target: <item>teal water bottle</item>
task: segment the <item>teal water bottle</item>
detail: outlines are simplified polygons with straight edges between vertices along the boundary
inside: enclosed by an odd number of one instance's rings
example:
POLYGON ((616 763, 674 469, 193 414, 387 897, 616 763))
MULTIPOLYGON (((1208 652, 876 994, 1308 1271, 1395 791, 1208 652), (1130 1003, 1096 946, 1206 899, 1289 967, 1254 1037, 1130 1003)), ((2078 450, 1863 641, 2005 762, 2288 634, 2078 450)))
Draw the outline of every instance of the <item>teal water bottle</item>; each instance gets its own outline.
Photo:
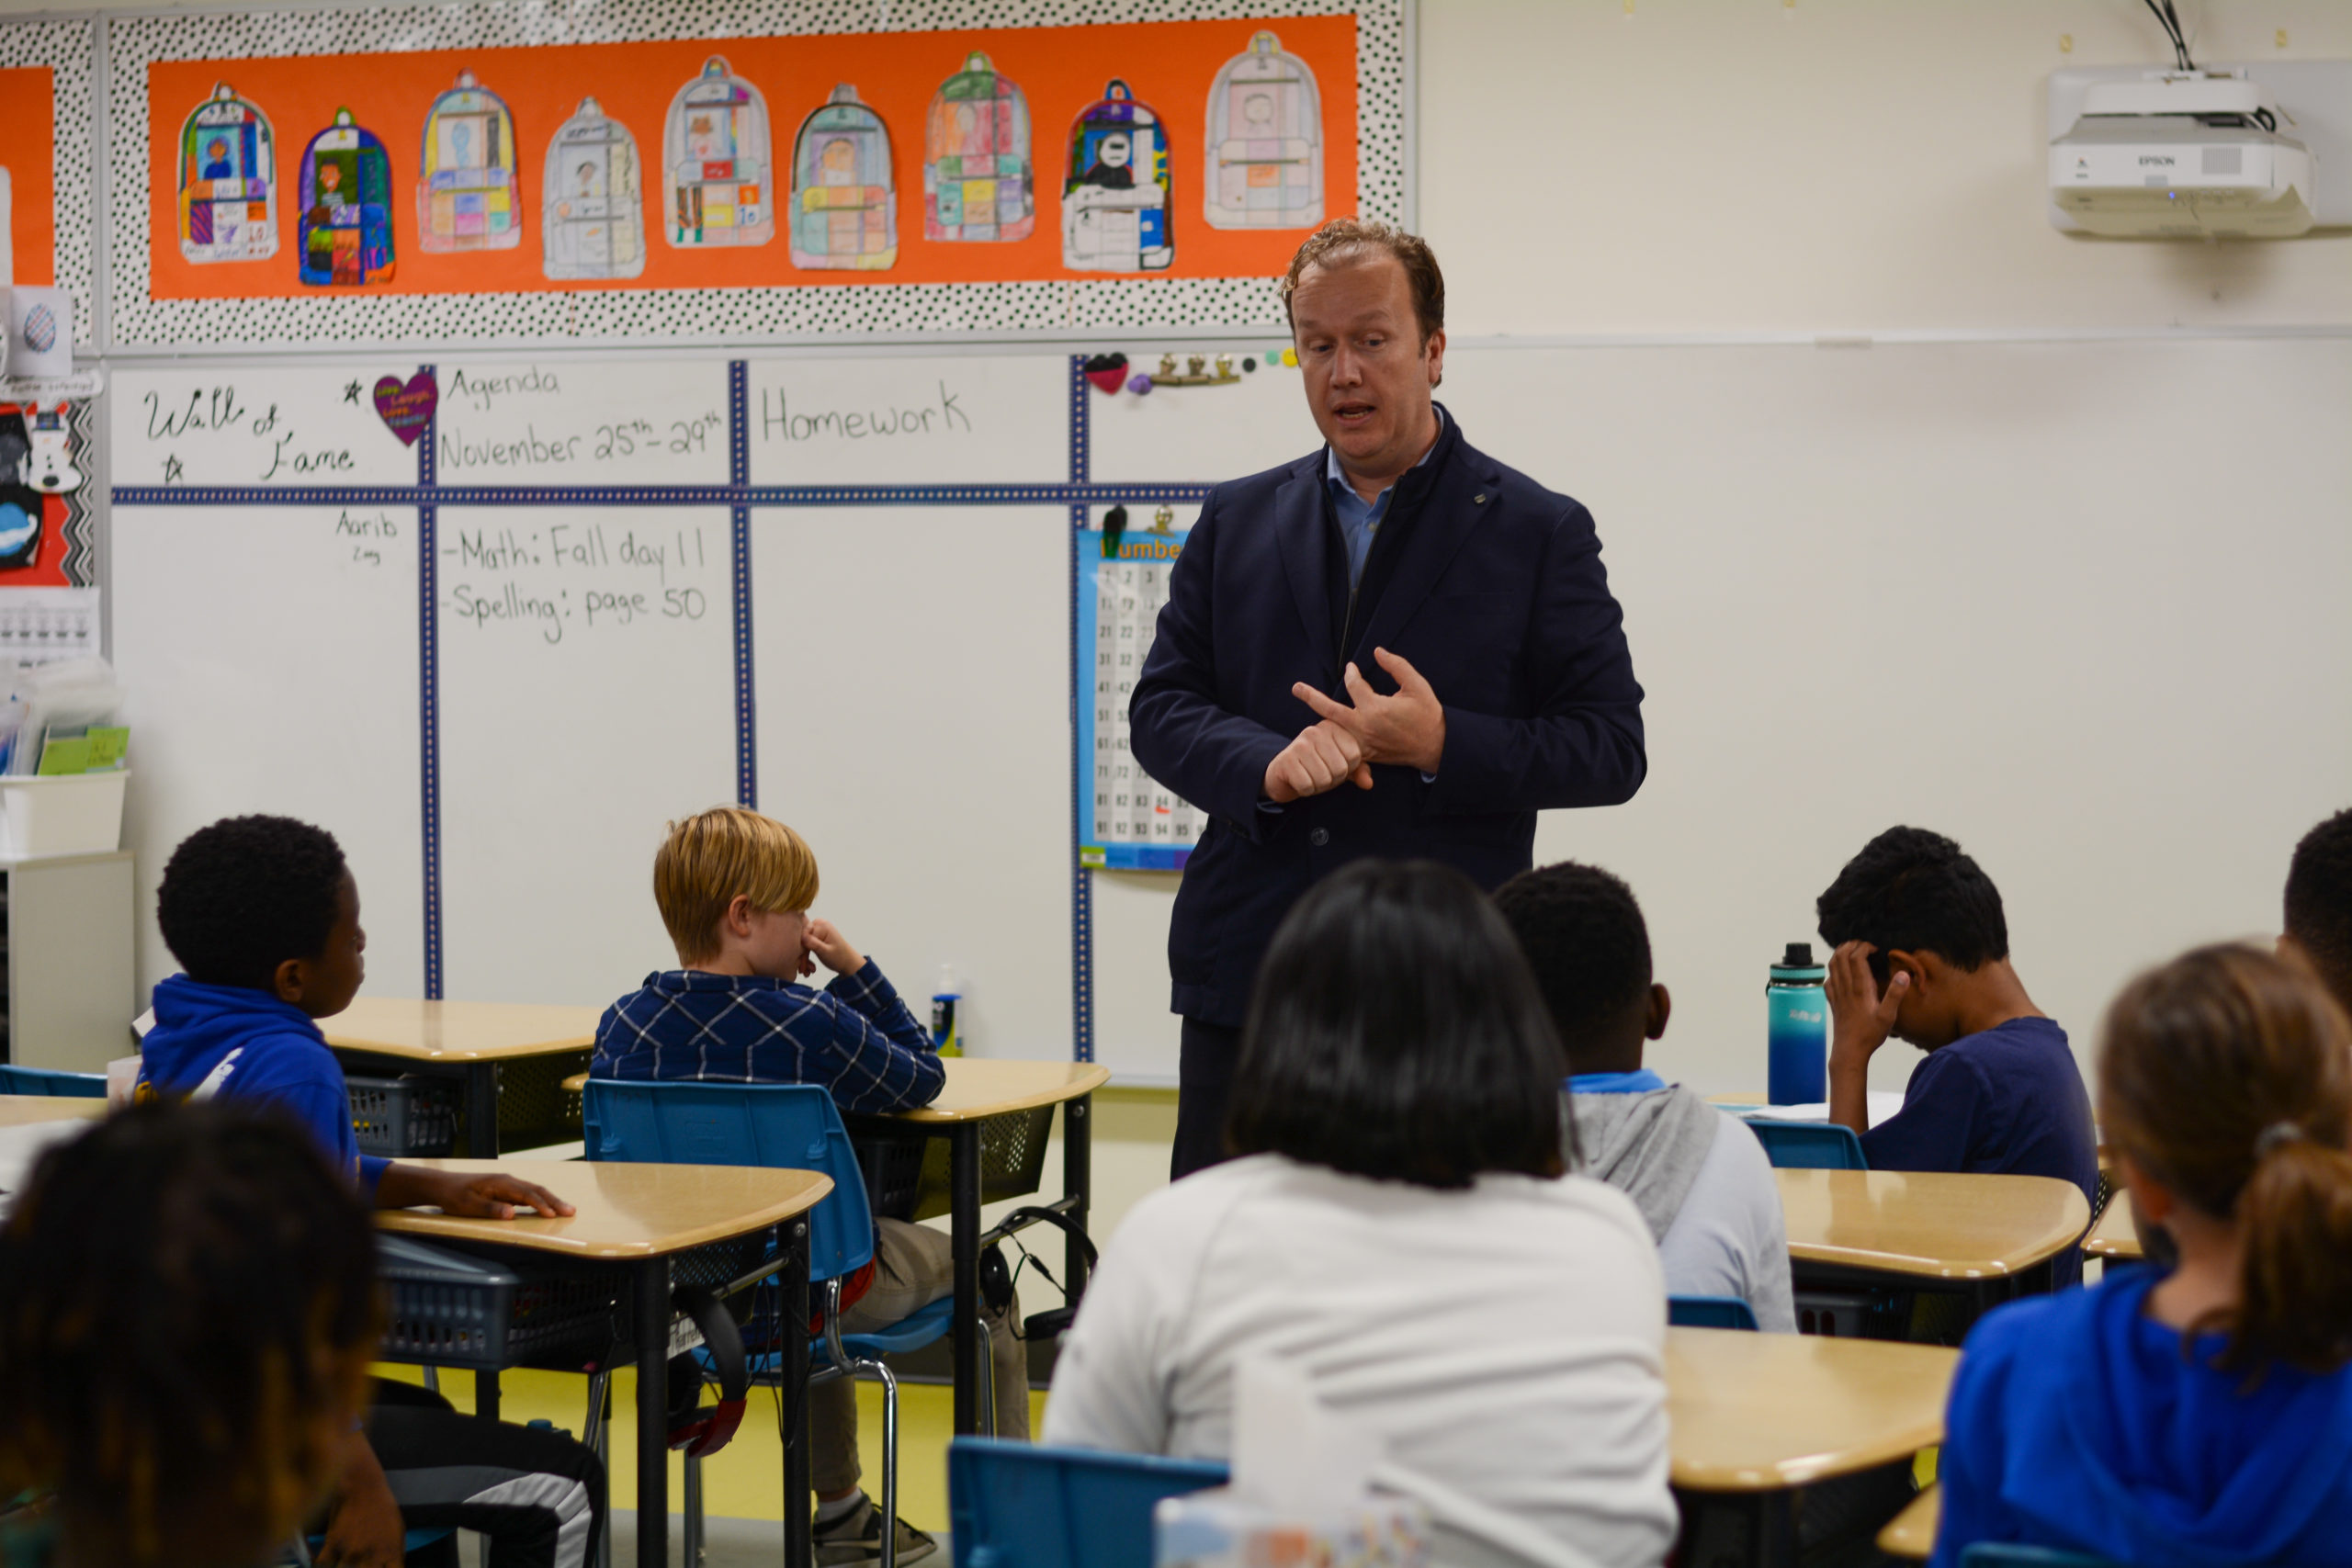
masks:
POLYGON ((1768 1020, 1768 1101, 1775 1105, 1825 1102, 1828 1020, 1826 995, 1826 966, 1815 964, 1809 942, 1787 943, 1782 959, 1770 966, 1767 990, 1768 1020))

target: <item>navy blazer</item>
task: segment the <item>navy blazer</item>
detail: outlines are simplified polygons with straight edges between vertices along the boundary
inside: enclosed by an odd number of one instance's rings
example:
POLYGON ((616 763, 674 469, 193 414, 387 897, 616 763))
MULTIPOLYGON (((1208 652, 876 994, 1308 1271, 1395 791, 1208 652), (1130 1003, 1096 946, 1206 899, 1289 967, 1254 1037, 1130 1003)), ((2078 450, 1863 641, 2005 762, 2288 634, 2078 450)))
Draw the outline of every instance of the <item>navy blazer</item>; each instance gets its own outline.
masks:
POLYGON ((1400 480, 1351 597, 1339 528, 1325 491, 1326 452, 1213 489, 1171 574, 1170 596, 1130 703, 1132 749, 1143 770, 1210 817, 1183 875, 1168 942, 1174 1011, 1208 1023, 1240 1025, 1259 964, 1281 919, 1309 885, 1355 858, 1430 858, 1453 866, 1487 889, 1529 866, 1538 809, 1622 804, 1637 791, 1646 770, 1638 685, 1589 512, 1469 446, 1450 413, 1431 458, 1400 480), (1371 655, 1376 646, 1406 658, 1430 682, 1446 710, 1445 749, 1432 782, 1408 766, 1377 765, 1370 792, 1351 784, 1277 808, 1262 802, 1263 775, 1272 759, 1317 717, 1290 690, 1302 680, 1349 702, 1340 671, 1349 660, 1383 694, 1396 687, 1371 655))

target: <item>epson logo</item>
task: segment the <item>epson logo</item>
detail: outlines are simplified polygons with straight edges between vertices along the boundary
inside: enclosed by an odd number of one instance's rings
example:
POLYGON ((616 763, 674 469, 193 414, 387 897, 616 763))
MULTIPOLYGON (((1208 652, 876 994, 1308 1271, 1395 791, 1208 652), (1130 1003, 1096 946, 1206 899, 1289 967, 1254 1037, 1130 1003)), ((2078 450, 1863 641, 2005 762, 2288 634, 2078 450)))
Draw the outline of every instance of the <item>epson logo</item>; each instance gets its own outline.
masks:
POLYGON ((2172 155, 2143 155, 2138 159, 2141 166, 2157 166, 2167 167, 2174 166, 2176 160, 2172 155))

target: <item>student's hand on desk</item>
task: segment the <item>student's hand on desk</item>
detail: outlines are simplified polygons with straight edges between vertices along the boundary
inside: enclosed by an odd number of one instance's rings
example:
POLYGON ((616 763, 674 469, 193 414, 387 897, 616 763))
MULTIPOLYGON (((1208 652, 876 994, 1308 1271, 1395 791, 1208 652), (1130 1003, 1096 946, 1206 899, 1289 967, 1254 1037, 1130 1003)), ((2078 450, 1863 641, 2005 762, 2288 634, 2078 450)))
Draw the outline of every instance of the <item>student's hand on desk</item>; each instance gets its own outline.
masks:
MULTIPOLYGON (((812 919, 808 921, 803 940, 807 952, 836 975, 855 975, 865 966, 865 958, 829 920, 812 919)), ((813 966, 805 953, 802 970, 804 976, 813 974, 813 966)))
POLYGON ((1308 727, 1269 762, 1261 787, 1267 799, 1279 805, 1325 793, 1351 781, 1363 789, 1373 788, 1373 779, 1360 742, 1350 731, 1327 720, 1308 727))
POLYGON ((316 1558, 321 1568, 401 1568, 404 1559, 404 1527, 400 1508, 366 1435, 354 1430, 347 1438, 336 1503, 329 1517, 322 1548, 316 1558))
POLYGON ((1385 697, 1374 691, 1353 662, 1346 667, 1343 679, 1354 706, 1343 705, 1305 682, 1295 684, 1292 693, 1322 718, 1354 738, 1364 762, 1408 765, 1430 774, 1438 771, 1445 741, 1444 707, 1428 682, 1408 660, 1384 649, 1374 649, 1374 659, 1398 685, 1396 694, 1385 697))
POLYGON ((396 1163, 385 1168, 378 1189, 379 1207, 394 1208, 432 1205, 450 1216, 508 1220, 526 1208, 544 1217, 567 1217, 576 1211, 547 1189, 503 1172, 475 1174, 439 1170, 412 1164, 396 1163))
POLYGON ((1869 1057, 1890 1037, 1910 983, 1908 973, 1895 972, 1883 996, 1867 960, 1876 950, 1873 943, 1858 941, 1843 943, 1834 951, 1827 966, 1826 988, 1832 1023, 1831 1064, 1833 1067, 1842 1059, 1866 1066, 1869 1057))

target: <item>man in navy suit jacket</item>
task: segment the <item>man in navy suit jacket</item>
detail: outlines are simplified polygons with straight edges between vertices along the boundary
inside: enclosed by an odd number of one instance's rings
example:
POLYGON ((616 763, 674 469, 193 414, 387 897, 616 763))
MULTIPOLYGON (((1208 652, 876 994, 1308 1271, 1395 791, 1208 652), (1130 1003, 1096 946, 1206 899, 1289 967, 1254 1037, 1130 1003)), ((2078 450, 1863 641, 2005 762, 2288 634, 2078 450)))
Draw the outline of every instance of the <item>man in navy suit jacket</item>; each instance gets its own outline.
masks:
POLYGON ((1283 286, 1311 412, 1328 445, 1308 458, 1216 487, 1191 531, 1131 703, 1131 747, 1142 769, 1211 818, 1188 863, 1170 927, 1172 1007, 1183 1019, 1175 1177, 1221 1160, 1227 1092, 1257 967, 1277 925, 1310 884, 1358 857, 1429 858, 1454 866, 1488 889, 1530 866, 1538 809, 1620 804, 1635 794, 1646 772, 1641 696, 1588 510, 1478 452, 1431 396, 1443 367, 1442 277, 1425 243, 1381 225, 1336 220, 1301 247, 1283 286))

